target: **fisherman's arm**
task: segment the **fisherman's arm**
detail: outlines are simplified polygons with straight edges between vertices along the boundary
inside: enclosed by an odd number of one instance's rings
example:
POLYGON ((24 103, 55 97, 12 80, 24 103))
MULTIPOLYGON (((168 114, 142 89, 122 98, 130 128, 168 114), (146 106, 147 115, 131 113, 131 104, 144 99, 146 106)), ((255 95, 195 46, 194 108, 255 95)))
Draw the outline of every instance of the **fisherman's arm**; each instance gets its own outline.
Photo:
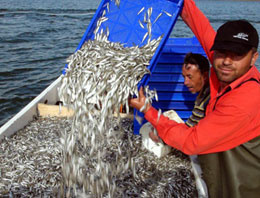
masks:
POLYGON ((210 52, 210 48, 212 47, 216 33, 215 31, 210 24, 209 20, 206 17, 198 8, 193 0, 184 0, 183 10, 182 8, 181 16, 183 20, 188 26, 190 28, 201 44, 209 59, 212 64, 212 58, 213 54, 214 53, 210 52))
POLYGON ((162 115, 161 115, 159 121, 157 118, 157 110, 152 107, 149 108, 145 114, 145 117, 156 129, 160 138, 167 144, 189 155, 198 154, 203 154, 219 152, 231 149, 252 139, 258 136, 260 134, 251 133, 250 128, 247 127, 251 121, 250 117, 247 112, 242 110, 236 105, 230 105, 233 101, 229 101, 228 105, 222 104, 222 107, 220 107, 216 110, 210 113, 195 126, 190 128, 184 124, 180 124, 173 121, 162 115))

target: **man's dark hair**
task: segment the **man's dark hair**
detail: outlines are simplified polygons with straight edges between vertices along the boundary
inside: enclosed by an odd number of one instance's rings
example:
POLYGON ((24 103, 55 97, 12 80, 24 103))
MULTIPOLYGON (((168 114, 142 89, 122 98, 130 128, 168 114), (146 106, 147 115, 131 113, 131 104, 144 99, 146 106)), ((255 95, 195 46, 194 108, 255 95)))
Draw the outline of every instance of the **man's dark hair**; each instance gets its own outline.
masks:
POLYGON ((209 72, 210 65, 209 64, 208 59, 204 57, 204 56, 200 54, 193 53, 189 52, 191 53, 187 53, 184 59, 184 63, 185 65, 188 64, 192 64, 197 65, 199 69, 201 72, 202 73, 209 72))

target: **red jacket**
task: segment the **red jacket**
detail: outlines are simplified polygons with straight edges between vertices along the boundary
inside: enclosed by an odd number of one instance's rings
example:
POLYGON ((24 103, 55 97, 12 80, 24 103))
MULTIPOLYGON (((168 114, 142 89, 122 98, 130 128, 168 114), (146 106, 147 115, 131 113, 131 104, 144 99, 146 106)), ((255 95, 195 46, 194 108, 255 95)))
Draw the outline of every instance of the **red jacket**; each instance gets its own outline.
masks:
MULTIPOLYGON (((238 79, 233 82, 224 90, 220 93, 218 93, 219 84, 214 71, 211 67, 210 86, 211 92, 211 98, 206 111, 206 117, 200 121, 198 125, 190 128, 184 124, 179 124, 162 115, 157 123, 157 110, 151 107, 145 114, 145 118, 155 127, 158 132, 158 135, 163 139, 165 143, 180 150, 185 153, 190 155, 195 154, 202 154, 219 152, 228 150, 238 146, 260 135, 260 73, 254 65, 248 72, 238 79), (228 88, 229 91, 225 92, 228 88)), ((205 16, 195 5, 194 1, 184 1, 184 6, 182 12, 182 17, 185 22, 191 29, 200 42, 206 53, 212 64, 213 52, 210 52, 216 33, 205 16)))

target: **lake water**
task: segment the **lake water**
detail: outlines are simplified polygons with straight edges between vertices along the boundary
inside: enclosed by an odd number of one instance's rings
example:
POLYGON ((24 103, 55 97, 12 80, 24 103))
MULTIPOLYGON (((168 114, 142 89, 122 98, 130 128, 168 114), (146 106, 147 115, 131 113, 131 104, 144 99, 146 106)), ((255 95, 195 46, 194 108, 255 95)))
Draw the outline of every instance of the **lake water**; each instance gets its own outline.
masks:
MULTIPOLYGON (((0 0, 0 113, 0 126, 3 124, 27 104, 50 84, 60 75, 68 56, 74 52, 82 37, 101 0, 75 0, 77 1, 65 0, 60 1, 54 0, 25 0, 21 1, 17 0, 0 0)), ((215 30, 227 20, 240 19, 246 19, 252 23, 260 34, 260 17, 259 13, 260 7, 260 3, 256 1, 233 1, 197 0, 196 3, 199 7, 209 19, 215 30)), ((179 18, 170 37, 193 37, 192 33, 179 18)), ((257 63, 258 70, 260 67, 260 59, 257 63)))

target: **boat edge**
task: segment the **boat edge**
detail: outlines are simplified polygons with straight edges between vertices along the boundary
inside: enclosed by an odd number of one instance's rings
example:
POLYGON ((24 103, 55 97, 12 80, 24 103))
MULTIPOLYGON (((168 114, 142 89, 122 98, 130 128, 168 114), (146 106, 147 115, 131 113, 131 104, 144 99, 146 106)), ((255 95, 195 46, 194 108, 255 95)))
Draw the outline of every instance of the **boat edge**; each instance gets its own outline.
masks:
POLYGON ((37 105, 39 102, 43 102, 47 100, 48 100, 48 103, 56 103, 57 100, 58 102, 58 95, 57 88, 60 83, 61 79, 61 75, 44 90, 28 104, 0 128, 0 139, 1 141, 4 137, 8 137, 12 135, 25 126, 31 121, 33 120, 34 116, 38 115, 37 114, 37 105))

